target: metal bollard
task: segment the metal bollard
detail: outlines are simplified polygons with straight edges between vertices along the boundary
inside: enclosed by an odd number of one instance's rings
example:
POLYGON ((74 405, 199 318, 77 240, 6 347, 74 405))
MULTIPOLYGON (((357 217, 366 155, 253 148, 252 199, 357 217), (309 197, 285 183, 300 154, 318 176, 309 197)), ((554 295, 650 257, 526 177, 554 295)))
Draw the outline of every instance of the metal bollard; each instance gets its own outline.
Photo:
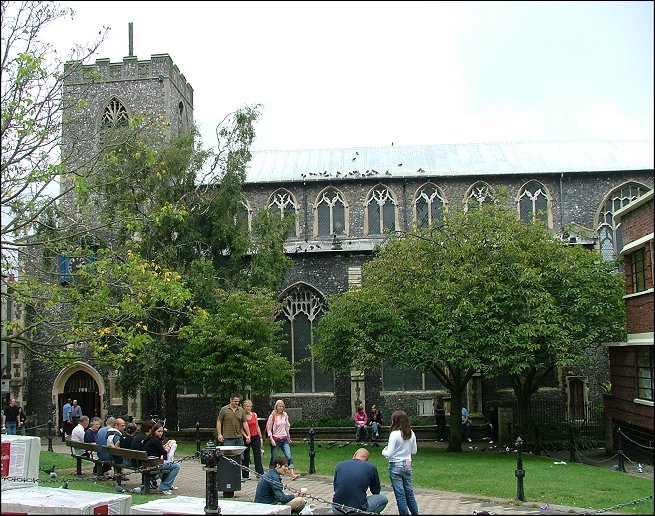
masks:
POLYGON ((524 502, 525 500, 524 492, 523 479, 525 476, 525 471, 523 470, 522 459, 522 449, 523 441, 520 436, 516 440, 515 444, 517 451, 517 468, 515 471, 515 475, 517 479, 517 500, 524 502))
POLYGON ((620 427, 619 426, 617 430, 618 440, 618 464, 617 469, 622 472, 626 472, 626 471, 624 463, 624 457, 622 447, 622 432, 620 427))
POLYGON ((542 451, 541 441, 540 437, 540 433, 538 425, 535 425, 534 434, 535 432, 535 444, 533 452, 536 455, 541 455, 542 451))
POLYGON ((570 431, 571 431, 570 436, 570 462, 578 462, 575 445, 575 430, 571 424, 570 431))
POLYGON ((309 431, 309 474, 313 474, 316 472, 315 465, 315 448, 314 443, 315 435, 315 431, 312 426, 309 431))
POLYGON ((206 473, 206 499, 205 514, 220 514, 221 512, 218 503, 217 478, 218 462, 219 458, 217 449, 214 442, 210 440, 200 455, 201 463, 205 466, 204 469, 206 473))
POLYGON ((53 430, 52 425, 53 425, 52 420, 48 420, 48 450, 46 451, 53 452, 52 441, 53 430))
POLYGON ((196 455, 200 457, 200 423, 196 421, 196 455))

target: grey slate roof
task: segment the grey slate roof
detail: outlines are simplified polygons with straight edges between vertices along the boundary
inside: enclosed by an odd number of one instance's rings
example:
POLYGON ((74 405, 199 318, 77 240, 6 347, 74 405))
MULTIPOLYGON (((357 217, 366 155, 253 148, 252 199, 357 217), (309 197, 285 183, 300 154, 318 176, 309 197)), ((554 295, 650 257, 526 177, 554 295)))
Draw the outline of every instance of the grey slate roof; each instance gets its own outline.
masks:
POLYGON ((598 172, 629 170, 652 170, 654 166, 653 140, 638 141, 580 141, 455 144, 319 149, 254 151, 247 173, 246 183, 257 183, 346 179, 356 179, 364 177, 397 178, 429 176, 505 175, 520 174, 598 172))

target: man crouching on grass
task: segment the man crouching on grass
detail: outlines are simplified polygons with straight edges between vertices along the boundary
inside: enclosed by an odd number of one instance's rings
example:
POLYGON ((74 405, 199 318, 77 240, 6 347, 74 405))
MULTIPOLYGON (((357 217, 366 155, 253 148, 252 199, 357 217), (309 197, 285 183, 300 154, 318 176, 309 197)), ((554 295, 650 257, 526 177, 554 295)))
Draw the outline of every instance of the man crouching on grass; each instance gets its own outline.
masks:
POLYGON ((292 513, 299 513, 304 507, 306 503, 303 497, 303 492, 298 496, 284 493, 282 488, 283 484, 281 475, 288 473, 288 461, 286 457, 282 456, 278 456, 273 461, 273 467, 266 472, 258 481, 254 502, 266 504, 285 504, 291 507, 292 513))

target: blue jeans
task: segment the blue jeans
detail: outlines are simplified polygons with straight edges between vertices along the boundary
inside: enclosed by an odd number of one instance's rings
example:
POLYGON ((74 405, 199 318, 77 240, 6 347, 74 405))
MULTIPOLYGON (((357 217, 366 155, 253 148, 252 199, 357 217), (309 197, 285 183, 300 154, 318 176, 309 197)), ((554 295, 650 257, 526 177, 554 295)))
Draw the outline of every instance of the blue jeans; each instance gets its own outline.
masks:
MULTIPOLYGON (((243 437, 240 437, 236 438, 224 438, 224 442, 220 445, 223 446, 245 446, 245 441, 243 437)), ((239 455, 239 462, 242 463, 243 461, 243 453, 239 455)), ((235 456, 230 457, 234 460, 237 460, 233 457, 235 456)))
POLYGON ((471 438, 471 434, 472 426, 470 422, 465 422, 467 423, 463 423, 463 438, 467 440, 471 438))
POLYGON ((413 482, 411 461, 402 461, 398 462, 390 462, 388 470, 398 509, 400 515, 418 515, 419 511, 413 490, 413 482))
MULTIPOLYGON (((367 497, 367 508, 364 512, 376 514, 380 514, 384 510, 388 503, 388 500, 387 496, 380 494, 372 495, 367 497)), ((332 509, 333 514, 345 514, 333 504, 332 509)))
POLYGON ((368 440, 368 428, 365 426, 357 426, 356 424, 356 435, 355 437, 356 441, 360 441, 362 438, 362 433, 363 435, 363 439, 368 440))
POLYGON ((380 425, 380 423, 374 421, 374 422, 371 423, 371 428, 372 438, 376 440, 379 435, 380 425))
POLYGON ((12 422, 6 421, 6 431, 7 435, 16 435, 17 426, 17 422, 12 422))
POLYGON ((180 467, 179 463, 166 462, 159 467, 162 469, 162 476, 163 478, 158 488, 163 491, 167 491, 172 490, 174 480, 179 473, 180 467))
POLYGON ((289 468, 295 468, 291 454, 290 447, 288 440, 285 439, 280 441, 275 441, 277 446, 271 446, 271 455, 269 463, 269 468, 273 468, 273 462, 274 458, 278 456, 279 449, 280 451, 281 449, 287 459, 289 468))

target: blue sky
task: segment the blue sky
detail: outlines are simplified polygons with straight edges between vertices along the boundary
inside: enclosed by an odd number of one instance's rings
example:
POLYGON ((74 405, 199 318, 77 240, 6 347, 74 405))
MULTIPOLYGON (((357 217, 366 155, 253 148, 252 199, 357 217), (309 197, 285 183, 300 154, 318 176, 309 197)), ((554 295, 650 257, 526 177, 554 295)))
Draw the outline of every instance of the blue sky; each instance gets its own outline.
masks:
POLYGON ((73 21, 59 21, 45 35, 61 51, 93 39, 103 25, 111 27, 110 36, 94 57, 120 61, 128 52, 128 22, 134 23, 134 50, 139 59, 149 59, 151 54, 168 53, 194 89, 195 113, 206 146, 214 145, 214 127, 228 113, 246 105, 263 104, 262 118, 257 125, 256 150, 456 143, 596 139, 654 139, 653 2, 156 2, 83 2, 63 2, 77 11, 73 21))

